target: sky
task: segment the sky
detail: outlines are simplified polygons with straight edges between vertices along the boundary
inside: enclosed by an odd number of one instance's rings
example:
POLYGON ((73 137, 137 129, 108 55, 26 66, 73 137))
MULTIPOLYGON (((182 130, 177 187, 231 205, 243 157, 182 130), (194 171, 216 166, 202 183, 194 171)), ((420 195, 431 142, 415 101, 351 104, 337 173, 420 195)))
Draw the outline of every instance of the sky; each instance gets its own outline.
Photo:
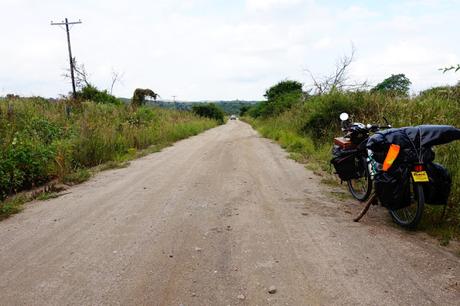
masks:
POLYGON ((50 25, 50 21, 59 22, 66 17, 72 21, 81 19, 82 23, 71 28, 72 51, 78 62, 85 65, 90 81, 100 89, 109 89, 113 71, 122 75, 121 80, 114 85, 113 94, 120 97, 131 97, 135 88, 150 88, 159 94, 163 100, 175 98, 181 101, 212 100, 261 100, 267 88, 284 79, 301 81, 307 89, 312 83, 308 70, 318 77, 329 74, 333 71, 338 58, 350 53, 352 44, 356 51, 354 60, 349 70, 349 79, 376 84, 392 74, 404 73, 413 83, 410 91, 414 93, 430 87, 457 83, 460 73, 441 73, 439 68, 460 63, 460 0, 339 1, 289 0, 109 0, 0 0, 0 39, 0 96, 10 93, 51 97, 68 94, 71 89, 70 82, 62 76, 69 67, 65 31, 59 27, 50 25))

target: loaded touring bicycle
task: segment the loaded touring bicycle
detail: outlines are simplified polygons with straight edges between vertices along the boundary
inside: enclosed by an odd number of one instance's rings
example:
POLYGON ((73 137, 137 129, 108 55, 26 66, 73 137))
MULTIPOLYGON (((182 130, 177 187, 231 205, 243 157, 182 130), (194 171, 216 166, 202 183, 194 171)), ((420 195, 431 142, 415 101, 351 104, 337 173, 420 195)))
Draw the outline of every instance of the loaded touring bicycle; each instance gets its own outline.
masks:
POLYGON ((340 117, 342 121, 342 129, 345 133, 344 137, 338 137, 334 141, 333 157, 331 161, 338 175, 342 181, 346 181, 350 192, 357 200, 367 202, 362 212, 354 221, 358 221, 367 211, 372 203, 378 202, 388 209, 393 220, 398 224, 407 228, 415 228, 421 220, 425 204, 436 205, 446 205, 449 197, 451 186, 451 178, 447 170, 441 165, 434 162, 435 154, 431 147, 460 139, 460 130, 454 127, 445 125, 423 125, 411 127, 393 128, 389 125, 381 126, 349 122, 347 113, 343 113, 340 117))

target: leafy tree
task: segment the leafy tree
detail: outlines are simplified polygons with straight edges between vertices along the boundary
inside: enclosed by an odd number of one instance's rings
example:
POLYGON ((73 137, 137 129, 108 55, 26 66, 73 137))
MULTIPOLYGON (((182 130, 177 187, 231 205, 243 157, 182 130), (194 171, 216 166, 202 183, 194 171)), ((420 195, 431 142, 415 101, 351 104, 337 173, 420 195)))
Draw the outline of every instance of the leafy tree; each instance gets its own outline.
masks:
POLYGON ((257 118, 262 116, 266 114, 266 108, 267 102, 259 102, 251 107, 247 112, 248 115, 254 118, 257 118))
POLYGON ((285 94, 292 93, 302 93, 302 83, 296 81, 290 80, 284 80, 269 88, 264 95, 264 97, 266 97, 268 101, 272 101, 276 99, 278 97, 285 94))
POLYGON ((393 74, 371 89, 371 92, 383 92, 392 94, 400 96, 408 96, 409 92, 410 85, 412 84, 410 80, 403 74, 399 74, 393 75, 393 74))
POLYGON ((203 104, 193 105, 192 107, 192 111, 196 114, 202 117, 205 117, 216 120, 220 123, 222 124, 224 121, 224 113, 221 108, 220 108, 216 105, 212 103, 208 103, 210 104, 203 104))
POLYGON ((290 80, 286 80, 278 83, 267 90, 264 96, 267 98, 267 101, 262 102, 253 108, 255 109, 250 112, 251 115, 266 117, 272 116, 283 112, 289 109, 294 105, 300 102, 303 98, 302 83, 295 81, 290 80))
POLYGON ((244 116, 249 110, 252 107, 249 105, 244 105, 240 107, 240 116, 244 116))
POLYGON ((268 100, 253 105, 250 109, 246 111, 250 116, 255 117, 267 117, 275 115, 281 113, 290 108, 295 104, 302 100, 304 94, 302 90, 303 85, 299 82, 291 80, 284 80, 269 88, 264 95, 268 100))
POLYGON ((145 103, 145 99, 146 97, 150 97, 154 99, 156 102, 156 100, 159 95, 154 92, 150 89, 144 89, 138 88, 134 91, 131 103, 131 105, 135 107, 144 105, 145 103))

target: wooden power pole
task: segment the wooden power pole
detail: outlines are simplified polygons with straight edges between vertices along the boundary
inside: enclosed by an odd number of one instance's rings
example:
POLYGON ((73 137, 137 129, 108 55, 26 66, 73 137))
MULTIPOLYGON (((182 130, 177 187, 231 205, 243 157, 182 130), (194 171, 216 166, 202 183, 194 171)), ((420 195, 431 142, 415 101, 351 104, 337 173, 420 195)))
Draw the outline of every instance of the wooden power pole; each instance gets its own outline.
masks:
POLYGON ((57 23, 51 22, 51 25, 58 25, 60 26, 65 25, 65 29, 67 34, 67 39, 69 58, 70 66, 70 70, 72 85, 73 98, 76 98, 76 88, 74 74, 74 66, 72 54, 71 50, 70 33, 69 25, 81 24, 82 22, 81 21, 69 22, 67 18, 65 18, 65 21, 57 23))

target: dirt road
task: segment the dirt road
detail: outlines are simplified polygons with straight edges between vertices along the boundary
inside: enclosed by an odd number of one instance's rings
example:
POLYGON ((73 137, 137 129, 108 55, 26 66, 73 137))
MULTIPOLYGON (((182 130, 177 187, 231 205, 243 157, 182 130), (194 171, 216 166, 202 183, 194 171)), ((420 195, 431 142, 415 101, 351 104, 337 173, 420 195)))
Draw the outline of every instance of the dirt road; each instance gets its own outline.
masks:
POLYGON ((0 305, 147 305, 366 305, 460 305, 460 259, 420 235, 414 235, 392 226, 383 210, 374 209, 358 224, 351 221, 351 214, 359 209, 349 200, 340 200, 331 194, 331 187, 319 184, 319 178, 300 165, 286 158, 286 153, 268 140, 260 138, 246 123, 234 121, 181 142, 160 152, 135 161, 127 168, 107 171, 56 199, 28 204, 24 212, 0 222, 0 305), (275 294, 267 293, 270 286, 276 286, 275 294))

